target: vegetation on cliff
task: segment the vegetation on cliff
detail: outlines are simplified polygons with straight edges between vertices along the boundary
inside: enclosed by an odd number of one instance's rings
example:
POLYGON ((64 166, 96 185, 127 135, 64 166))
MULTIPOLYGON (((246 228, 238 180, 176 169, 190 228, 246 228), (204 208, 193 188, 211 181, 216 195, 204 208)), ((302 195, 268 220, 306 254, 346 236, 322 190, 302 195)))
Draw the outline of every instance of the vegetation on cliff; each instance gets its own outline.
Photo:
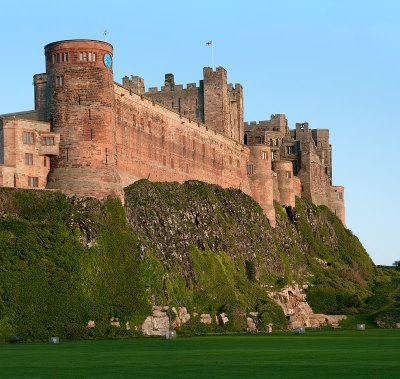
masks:
MULTIPOLYGON (((58 192, 0 189, 0 339, 15 334, 30 339, 45 338, 51 335, 70 338, 97 336, 132 335, 139 333, 136 329, 151 312, 151 305, 186 306, 191 312, 215 314, 226 312, 230 319, 224 330, 246 330, 245 314, 254 311, 258 312, 261 326, 272 322, 277 328, 285 328, 286 322, 283 312, 268 296, 268 291, 279 288, 292 281, 308 286, 308 299, 315 312, 338 313, 355 313, 367 308, 374 298, 372 290, 389 281, 387 275, 377 270, 356 237, 325 207, 318 207, 298 198, 295 214, 276 204, 277 227, 272 229, 258 204, 240 191, 193 181, 183 183, 154 183, 142 180, 126 188, 124 208, 118 199, 109 199, 103 202, 90 198, 68 198, 58 192), (119 318, 120 328, 110 325, 110 317, 119 318), (87 329, 88 320, 94 320, 97 328, 87 329)), ((185 325, 187 331, 211 331, 194 318, 185 325)), ((213 330, 222 330, 215 325, 213 330)))

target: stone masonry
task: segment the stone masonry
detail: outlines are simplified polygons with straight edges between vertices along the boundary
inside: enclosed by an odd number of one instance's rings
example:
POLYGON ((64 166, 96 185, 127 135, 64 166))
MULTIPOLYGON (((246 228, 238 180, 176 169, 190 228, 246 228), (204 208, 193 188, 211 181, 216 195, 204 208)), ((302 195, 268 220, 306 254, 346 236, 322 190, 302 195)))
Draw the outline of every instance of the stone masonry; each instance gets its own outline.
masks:
POLYGON ((184 86, 175 83, 174 74, 166 74, 164 85, 160 91, 156 88, 145 89, 144 81, 140 76, 123 77, 122 85, 113 81, 113 46, 105 42, 89 40, 66 40, 45 45, 46 72, 34 76, 35 110, 0 116, 0 186, 27 188, 31 187, 57 189, 69 194, 103 198, 110 195, 123 197, 123 188, 137 180, 144 178, 154 181, 184 181, 194 179, 229 187, 239 188, 259 202, 272 225, 275 225, 274 199, 286 206, 295 206, 295 196, 305 197, 317 204, 327 205, 345 223, 344 198, 344 187, 332 185, 332 163, 328 129, 309 129, 308 123, 296 124, 296 130, 289 130, 285 114, 273 115, 269 121, 243 123, 243 90, 241 84, 228 84, 226 70, 220 66, 216 70, 206 67, 203 71, 203 77, 198 86, 193 82, 184 86))

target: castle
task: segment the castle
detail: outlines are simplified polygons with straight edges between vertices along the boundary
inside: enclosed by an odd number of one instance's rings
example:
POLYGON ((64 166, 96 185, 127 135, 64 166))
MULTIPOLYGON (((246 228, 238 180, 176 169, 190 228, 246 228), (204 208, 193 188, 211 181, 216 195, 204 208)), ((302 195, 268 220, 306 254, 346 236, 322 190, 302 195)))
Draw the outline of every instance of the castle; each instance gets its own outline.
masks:
POLYGON ((34 75, 35 110, 0 116, 0 187, 55 189, 70 194, 102 198, 111 195, 123 197, 123 188, 144 177, 152 181, 184 181, 194 179, 229 187, 238 188, 253 197, 262 207, 271 224, 275 225, 274 199, 285 206, 295 207, 295 196, 307 198, 314 203, 328 206, 345 223, 344 187, 332 185, 332 164, 329 131, 325 129, 310 129, 308 123, 298 123, 295 130, 290 130, 284 114, 272 115, 270 120, 245 123, 243 119, 243 90, 240 84, 228 84, 226 70, 220 66, 216 70, 206 67, 203 71, 203 80, 198 84, 176 85, 172 74, 165 75, 165 83, 160 91, 156 88, 145 89, 144 80, 138 76, 124 77, 121 85, 115 82, 113 76, 113 47, 109 43, 91 40, 68 40, 51 43, 45 46, 46 73, 34 75))

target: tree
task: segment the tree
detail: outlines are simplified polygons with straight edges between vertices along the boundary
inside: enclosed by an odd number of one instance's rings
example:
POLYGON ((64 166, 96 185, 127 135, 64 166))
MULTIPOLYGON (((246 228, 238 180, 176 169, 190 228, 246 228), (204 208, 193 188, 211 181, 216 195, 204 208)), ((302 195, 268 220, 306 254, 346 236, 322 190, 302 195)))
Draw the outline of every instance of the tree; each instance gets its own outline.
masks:
POLYGON ((400 269, 400 260, 396 260, 398 261, 393 262, 393 266, 394 266, 399 269, 400 269))

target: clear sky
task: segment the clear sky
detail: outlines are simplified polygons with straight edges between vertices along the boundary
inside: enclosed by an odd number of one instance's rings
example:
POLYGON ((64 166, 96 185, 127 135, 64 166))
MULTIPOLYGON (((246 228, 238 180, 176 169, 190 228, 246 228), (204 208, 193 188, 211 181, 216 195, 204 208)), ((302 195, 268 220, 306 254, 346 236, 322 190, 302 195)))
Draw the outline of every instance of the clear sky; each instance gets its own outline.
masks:
POLYGON ((286 113, 291 129, 298 122, 308 121, 311 128, 329 128, 333 152, 333 183, 345 186, 347 226, 359 237, 376 264, 390 264, 400 259, 399 226, 399 168, 400 118, 399 114, 400 84, 400 1, 378 0, 279 0, 247 1, 227 0, 177 1, 70 0, 61 2, 39 0, 33 1, 15 0, 0 2, 1 28, 0 83, 0 114, 33 109, 32 75, 45 71, 43 45, 54 41, 66 39, 103 39, 103 30, 109 31, 108 40, 114 47, 114 77, 119 83, 124 75, 139 75, 145 79, 146 88, 163 85, 164 73, 175 73, 175 83, 199 82, 203 66, 211 66, 211 49, 204 44, 211 39, 214 45, 215 65, 226 67, 229 81, 244 85, 245 121, 267 120, 272 113, 286 113))

